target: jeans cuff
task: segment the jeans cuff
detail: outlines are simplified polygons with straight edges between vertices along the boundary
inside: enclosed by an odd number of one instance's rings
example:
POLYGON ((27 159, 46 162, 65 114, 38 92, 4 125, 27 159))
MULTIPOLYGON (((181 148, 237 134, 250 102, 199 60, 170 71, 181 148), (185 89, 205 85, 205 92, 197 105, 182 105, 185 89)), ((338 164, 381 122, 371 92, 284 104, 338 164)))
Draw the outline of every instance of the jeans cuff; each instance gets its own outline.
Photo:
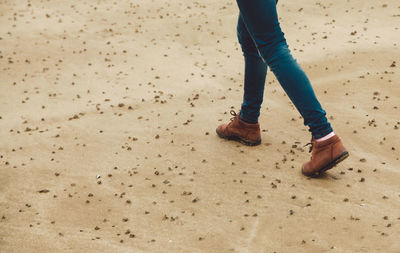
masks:
POLYGON ((243 112, 241 110, 239 114, 239 119, 245 122, 250 124, 254 124, 258 123, 258 119, 254 120, 248 119, 248 118, 243 116, 243 112))
POLYGON ((331 133, 332 131, 333 133, 333 129, 331 128, 329 129, 321 132, 315 133, 317 134, 312 134, 312 138, 314 139, 318 139, 323 137, 331 133))

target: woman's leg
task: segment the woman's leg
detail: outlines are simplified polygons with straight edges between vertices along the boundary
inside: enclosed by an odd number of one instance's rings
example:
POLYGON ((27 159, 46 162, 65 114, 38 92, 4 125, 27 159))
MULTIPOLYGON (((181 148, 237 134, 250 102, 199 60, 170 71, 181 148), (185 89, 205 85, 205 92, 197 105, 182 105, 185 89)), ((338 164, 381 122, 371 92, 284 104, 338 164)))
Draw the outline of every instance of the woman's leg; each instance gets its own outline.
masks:
POLYGON ((315 139, 320 138, 332 132, 332 128, 326 117, 326 113, 322 108, 316 97, 309 80, 304 72, 293 57, 291 55, 282 31, 279 24, 276 8, 276 0, 236 0, 239 7, 242 19, 258 50, 263 59, 268 65, 291 100, 304 119, 304 124, 308 126, 310 131, 315 139))
POLYGON ((242 103, 239 117, 246 122, 251 123, 257 123, 260 112, 261 105, 263 101, 264 88, 267 71, 267 65, 259 54, 258 50, 246 27, 240 14, 239 13, 237 28, 237 32, 238 40, 241 46, 245 61, 244 90, 243 103, 242 103))

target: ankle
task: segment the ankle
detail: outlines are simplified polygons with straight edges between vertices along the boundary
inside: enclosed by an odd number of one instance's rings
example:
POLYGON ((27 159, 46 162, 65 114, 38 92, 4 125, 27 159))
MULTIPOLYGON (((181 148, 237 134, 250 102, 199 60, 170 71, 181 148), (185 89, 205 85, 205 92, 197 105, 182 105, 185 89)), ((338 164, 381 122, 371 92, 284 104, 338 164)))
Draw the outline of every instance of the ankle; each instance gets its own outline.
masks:
POLYGON ((332 130, 332 132, 320 138, 314 140, 317 142, 321 142, 329 139, 334 136, 335 136, 335 134, 332 130))

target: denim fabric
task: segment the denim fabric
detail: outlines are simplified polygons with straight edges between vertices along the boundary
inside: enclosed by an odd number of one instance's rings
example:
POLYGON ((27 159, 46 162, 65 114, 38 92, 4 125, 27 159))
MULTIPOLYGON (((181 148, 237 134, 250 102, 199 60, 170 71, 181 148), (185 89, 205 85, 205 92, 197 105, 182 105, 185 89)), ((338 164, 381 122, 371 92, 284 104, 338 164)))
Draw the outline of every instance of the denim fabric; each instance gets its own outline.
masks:
POLYGON ((240 114, 240 118, 245 121, 251 123, 256 123, 260 114, 260 110, 263 99, 264 88, 267 71, 267 66, 273 72, 280 84, 304 119, 304 125, 308 126, 311 133, 314 138, 320 138, 333 131, 326 117, 326 113, 322 108, 316 96, 309 80, 304 72, 291 54, 280 26, 276 8, 276 0, 236 0, 240 11, 237 26, 237 31, 238 39, 242 49, 245 61, 244 96, 240 114))

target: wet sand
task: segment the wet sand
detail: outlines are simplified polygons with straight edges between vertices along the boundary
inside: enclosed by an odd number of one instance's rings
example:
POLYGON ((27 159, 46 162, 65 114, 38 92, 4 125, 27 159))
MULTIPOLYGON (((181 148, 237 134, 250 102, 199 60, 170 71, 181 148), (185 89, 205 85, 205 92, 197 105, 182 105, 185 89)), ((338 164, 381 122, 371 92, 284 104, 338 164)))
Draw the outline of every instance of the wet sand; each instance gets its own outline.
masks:
POLYGON ((281 24, 293 54, 308 75, 334 129, 349 150, 351 156, 320 179, 309 179, 301 175, 300 166, 311 157, 305 145, 311 139, 302 119, 272 74, 268 74, 261 116, 262 144, 254 148, 219 139, 215 133, 216 126, 230 120, 229 110, 239 110, 243 92, 243 58, 236 36, 237 7, 235 1, 215 1, 189 2, 180 0, 119 2, 115 1, 21 1, 1 0, 0 9, 0 252, 345 252, 400 252, 400 3, 395 0, 380 2, 368 0, 279 2, 278 8, 281 24))

